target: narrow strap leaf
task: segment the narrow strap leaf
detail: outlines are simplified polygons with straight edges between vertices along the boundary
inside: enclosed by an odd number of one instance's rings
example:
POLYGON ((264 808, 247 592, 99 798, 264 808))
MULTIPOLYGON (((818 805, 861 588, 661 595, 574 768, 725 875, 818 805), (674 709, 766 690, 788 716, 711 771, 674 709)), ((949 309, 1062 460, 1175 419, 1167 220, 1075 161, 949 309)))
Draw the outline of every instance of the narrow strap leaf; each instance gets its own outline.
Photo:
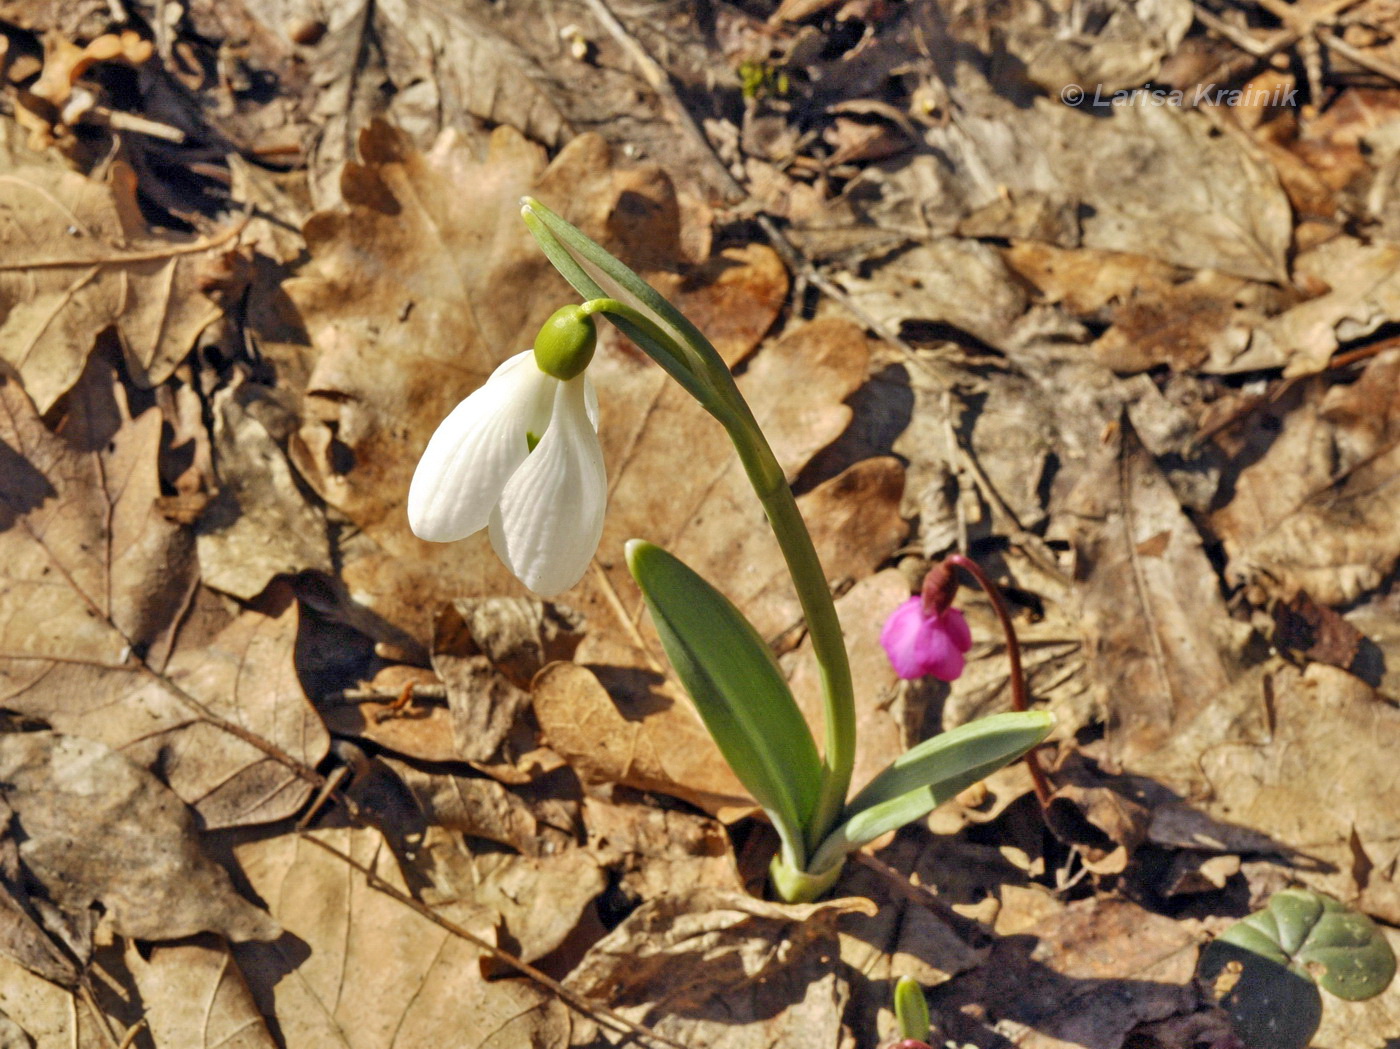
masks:
POLYGON ((809 869, 816 874, 880 835, 921 817, 969 786, 1020 757, 1047 737, 1056 719, 1046 710, 1002 713, 974 721, 924 741, 896 759, 850 802, 843 814, 844 820, 820 845, 809 869))
POLYGON ((783 840, 790 864, 801 869, 805 855, 803 832, 820 792, 821 765, 811 733, 769 648, 738 609, 690 568, 662 549, 637 539, 627 543, 627 563, 643 594, 668 657, 727 762, 758 803, 768 811, 783 840))

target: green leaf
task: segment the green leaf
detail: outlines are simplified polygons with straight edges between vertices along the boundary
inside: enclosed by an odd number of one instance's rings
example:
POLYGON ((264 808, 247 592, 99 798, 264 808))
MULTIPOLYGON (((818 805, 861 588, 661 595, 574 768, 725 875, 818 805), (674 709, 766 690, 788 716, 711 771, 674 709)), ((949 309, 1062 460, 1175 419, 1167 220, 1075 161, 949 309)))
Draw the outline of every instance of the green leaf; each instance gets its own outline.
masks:
POLYGON ((931 1025, 930 1016, 922 985, 911 976, 903 975, 897 981, 894 992, 894 1006, 900 1037, 924 1042, 928 1039, 931 1025))
POLYGON ((815 743, 771 651, 740 611, 725 597, 675 557, 650 543, 631 539, 626 548, 629 568, 641 589, 669 659, 725 759, 758 803, 768 812, 783 839, 789 862, 799 870, 804 863, 803 831, 820 791, 821 767, 815 743))
POLYGON ((1203 950, 1197 967, 1201 979, 1213 985, 1239 1036, 1254 1049, 1300 1049, 1308 1044, 1320 1023, 1322 1003, 1315 984, 1343 999, 1358 1001, 1378 995, 1390 985, 1396 970, 1396 958, 1383 934, 1369 918, 1330 897, 1306 890, 1284 890, 1272 895, 1267 906, 1233 925, 1203 950))
POLYGON ((808 870, 819 872, 882 834, 920 818, 967 787, 1025 754, 1048 735, 1056 719, 1047 711, 1006 712, 974 721, 924 741, 896 759, 846 806, 843 823, 821 844, 808 870))

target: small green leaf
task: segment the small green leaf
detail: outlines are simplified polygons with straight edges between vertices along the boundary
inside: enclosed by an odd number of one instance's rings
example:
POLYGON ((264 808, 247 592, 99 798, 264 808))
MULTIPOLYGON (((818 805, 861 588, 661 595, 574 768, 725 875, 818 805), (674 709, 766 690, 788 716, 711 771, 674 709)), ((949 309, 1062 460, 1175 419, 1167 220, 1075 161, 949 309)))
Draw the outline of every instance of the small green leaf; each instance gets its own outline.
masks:
POLYGON ((768 646, 734 605, 678 559, 652 544, 633 539, 626 546, 628 565, 643 594, 668 657, 719 748, 741 782, 773 819, 794 867, 800 870, 804 863, 803 831, 820 789, 821 765, 811 733, 768 646))
POLYGON ((923 1042, 928 1039, 931 1023, 927 1002, 922 985, 910 975, 900 976, 894 991, 894 1007, 899 1030, 899 1036, 903 1039, 912 1039, 923 1042))
POLYGON ((1234 924, 1203 950, 1197 969, 1202 979, 1217 986, 1218 996, 1243 1040, 1257 1049, 1288 1049, 1307 1045, 1320 1022, 1322 1003, 1314 983, 1343 999, 1358 1001, 1378 995, 1388 987, 1396 972, 1396 958, 1383 934, 1368 917, 1330 897, 1306 890, 1282 890, 1273 896, 1266 907, 1234 924))
POLYGON ((1056 720, 1047 710, 999 713, 961 726, 925 741, 896 759, 846 806, 843 823, 823 842, 808 869, 817 873, 878 836, 918 819, 969 786, 1025 754, 1048 735, 1056 720))

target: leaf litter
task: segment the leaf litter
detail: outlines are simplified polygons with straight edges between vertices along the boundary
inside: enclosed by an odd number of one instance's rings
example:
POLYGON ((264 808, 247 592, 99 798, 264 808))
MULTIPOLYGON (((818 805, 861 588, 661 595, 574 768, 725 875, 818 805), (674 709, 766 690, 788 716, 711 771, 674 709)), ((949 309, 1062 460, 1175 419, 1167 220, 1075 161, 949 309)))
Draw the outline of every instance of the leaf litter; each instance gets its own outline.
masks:
MULTIPOLYGON (((977 1046, 1181 1047, 1229 1037, 1192 975, 1199 946, 1281 886, 1306 886, 1351 902, 1396 934, 1399 857, 1385 747, 1399 696, 1393 444, 1397 99, 1394 46, 1373 3, 1343 6, 1329 24, 1251 4, 1010 5, 993 10, 949 3, 721 5, 709 30, 680 10, 634 11, 574 0, 552 6, 302 5, 50 5, 0 3, 8 118, 0 116, 0 409, 0 797, 0 1035, 32 1045, 605 1045, 624 1037, 609 1009, 681 1044, 873 1046, 893 1036, 889 989, 906 973, 928 988, 937 1037, 977 1046), (963 591, 976 644, 954 685, 897 682, 875 643, 881 623, 934 559, 956 547, 986 564, 1013 603, 1034 695, 1061 718, 1045 759, 1056 795, 1042 824, 1023 768, 1004 770, 852 864, 828 902, 796 909, 760 899, 770 836, 669 674, 618 551, 635 534, 668 546, 727 592, 769 640, 819 731, 809 644, 776 547, 715 424, 614 333, 603 334, 596 363, 611 503, 597 563, 558 603, 527 599, 479 540, 434 547, 411 537, 401 507, 415 460, 436 422, 570 297, 515 218, 524 193, 546 200, 642 272, 712 336, 766 429, 815 535, 854 657, 865 779, 914 740, 1007 706, 1005 654, 988 605, 963 591), (1192 93, 1257 88, 1264 102, 1073 104, 1069 85, 1105 94, 1160 84, 1192 93)), ((1370 1002, 1329 1008, 1317 1045, 1372 1049, 1400 1036, 1395 989, 1370 1002)))

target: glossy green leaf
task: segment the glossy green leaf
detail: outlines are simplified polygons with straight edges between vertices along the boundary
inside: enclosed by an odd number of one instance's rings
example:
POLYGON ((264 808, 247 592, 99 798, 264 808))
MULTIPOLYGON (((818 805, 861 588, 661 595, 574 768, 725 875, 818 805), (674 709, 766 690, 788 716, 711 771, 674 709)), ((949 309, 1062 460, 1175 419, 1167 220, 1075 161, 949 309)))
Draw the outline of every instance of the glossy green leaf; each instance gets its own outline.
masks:
POLYGON ((800 869, 804 861, 803 830, 819 794, 821 765, 811 733, 768 646, 734 605, 686 565, 659 547, 634 539, 626 545, 628 565, 643 594, 668 657, 724 757, 752 796, 770 815, 784 842, 789 862, 800 869))
POLYGON ((1002 713, 974 721, 924 741, 895 760, 846 806, 843 823, 822 843, 808 869, 817 873, 840 861, 842 857, 883 834, 918 819, 969 786, 1025 754, 1047 737, 1056 719, 1046 710, 1002 713))

